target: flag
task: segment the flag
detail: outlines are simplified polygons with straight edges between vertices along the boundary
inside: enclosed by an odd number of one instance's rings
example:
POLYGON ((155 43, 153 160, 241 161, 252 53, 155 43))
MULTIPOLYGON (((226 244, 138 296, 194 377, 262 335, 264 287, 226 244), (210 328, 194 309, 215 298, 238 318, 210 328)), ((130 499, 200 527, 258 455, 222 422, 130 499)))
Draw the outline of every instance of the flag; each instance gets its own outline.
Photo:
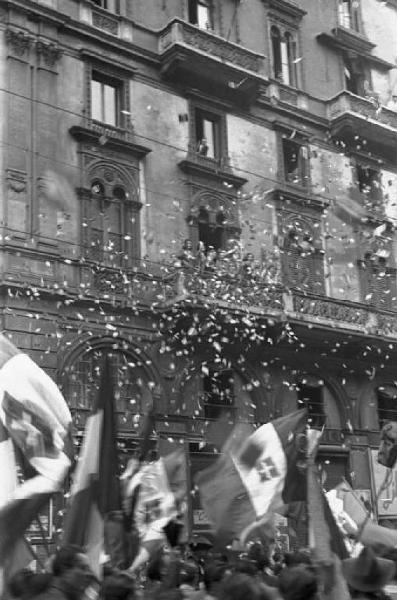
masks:
POLYGON ((139 534, 140 549, 131 567, 133 570, 148 559, 166 540, 164 529, 171 521, 186 513, 187 507, 187 500, 186 461, 183 449, 179 448, 153 462, 143 465, 139 471, 135 473, 126 486, 126 492, 128 496, 135 496, 134 522, 139 534))
POLYGON ((215 463, 197 475, 196 480, 203 508, 212 524, 219 542, 228 543, 235 539, 243 539, 251 528, 271 515, 276 508, 293 501, 306 499, 306 483, 304 469, 306 446, 306 428, 307 410, 299 410, 259 427, 254 433, 246 438, 238 428, 232 435, 225 447, 223 453, 215 463))
POLYGON ((0 335, 0 535, 0 568, 11 572, 10 559, 28 527, 49 500, 51 495, 61 489, 71 464, 72 451, 71 434, 71 415, 66 403, 57 386, 47 374, 25 354, 20 352, 5 336, 0 335), (18 471, 22 477, 17 476, 18 471))
POLYGON ((107 357, 103 365, 100 385, 94 407, 91 414, 87 420, 84 439, 74 476, 69 505, 65 518, 62 545, 71 544, 76 544, 85 548, 93 570, 99 577, 100 573, 100 559, 105 549, 105 520, 110 515, 121 511, 121 499, 120 484, 118 474, 118 461, 117 444, 114 417, 114 402, 110 364, 107 357))
POLYGON ((333 600, 350 600, 350 596, 345 579, 342 574, 341 560, 349 556, 343 537, 337 525, 320 482, 318 468, 315 462, 315 452, 308 456, 307 471, 307 495, 309 530, 309 545, 319 568, 319 576, 322 580, 323 594, 324 599, 333 600))

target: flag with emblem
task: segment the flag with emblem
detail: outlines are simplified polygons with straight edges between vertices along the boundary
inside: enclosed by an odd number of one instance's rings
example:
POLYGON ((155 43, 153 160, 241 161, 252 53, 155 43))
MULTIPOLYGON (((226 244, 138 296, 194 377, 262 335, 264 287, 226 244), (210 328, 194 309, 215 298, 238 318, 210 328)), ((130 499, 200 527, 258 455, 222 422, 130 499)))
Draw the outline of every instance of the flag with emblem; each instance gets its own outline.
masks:
POLYGON ((306 496, 306 483, 304 469, 306 454, 306 428, 307 414, 306 410, 299 410, 261 426, 248 437, 242 428, 237 427, 226 444, 222 454, 216 462, 196 476, 196 483, 198 487, 203 508, 213 527, 218 540, 223 543, 228 543, 235 539, 243 539, 251 529, 271 516, 278 507, 293 501, 304 500, 306 496))
MULTIPOLYGON (((114 398, 110 360, 106 356, 102 368, 100 384, 95 403, 86 423, 84 438, 74 476, 69 505, 65 517, 62 545, 75 544, 85 547, 93 570, 99 576, 101 572, 100 564, 102 555, 106 554, 105 544, 106 524, 109 519, 121 514, 121 493, 118 473, 119 467, 114 408, 114 398)), ((124 551, 121 543, 120 556, 111 556, 112 566, 121 566, 126 558, 122 556, 124 551)), ((122 525, 120 531, 120 539, 123 535, 122 525)))
POLYGON ((25 354, 21 352, 4 336, 0 334, 0 539, 0 571, 9 574, 14 566, 10 563, 18 552, 14 552, 29 526, 49 500, 52 494, 60 490, 71 464, 72 449, 71 436, 71 415, 63 396, 51 378, 25 354))

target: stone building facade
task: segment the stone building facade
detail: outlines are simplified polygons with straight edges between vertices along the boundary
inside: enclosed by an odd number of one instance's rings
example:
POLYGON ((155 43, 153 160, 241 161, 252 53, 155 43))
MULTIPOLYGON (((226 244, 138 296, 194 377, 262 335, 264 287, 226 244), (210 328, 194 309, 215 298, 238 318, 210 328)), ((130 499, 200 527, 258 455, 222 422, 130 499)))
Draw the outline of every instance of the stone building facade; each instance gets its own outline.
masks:
MULTIPOLYGON (((332 487, 344 477, 372 503, 380 473, 372 458, 383 420, 396 417, 397 384, 394 365, 397 355, 396 223, 397 213, 397 48, 393 36, 397 15, 397 3, 393 0, 4 0, 0 2, 1 240, 1 327, 17 346, 31 355, 59 383, 71 407, 79 437, 95 392, 101 355, 112 353, 121 447, 128 456, 138 444, 143 414, 152 408, 155 414, 154 443, 174 439, 185 445, 189 476, 212 460, 232 421, 260 424, 307 404, 314 424, 325 427, 320 454, 326 487, 332 487)), ((397 503, 390 488, 391 497, 372 506, 379 519, 397 519, 397 503)), ((194 495, 189 510, 191 528, 209 527, 194 495)))

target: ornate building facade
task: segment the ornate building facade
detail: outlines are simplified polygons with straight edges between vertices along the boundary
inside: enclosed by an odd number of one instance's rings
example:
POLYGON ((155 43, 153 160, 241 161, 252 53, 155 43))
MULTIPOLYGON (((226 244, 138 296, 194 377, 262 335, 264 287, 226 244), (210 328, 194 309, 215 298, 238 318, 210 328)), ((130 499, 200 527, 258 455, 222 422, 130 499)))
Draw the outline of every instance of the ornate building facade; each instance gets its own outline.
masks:
MULTIPOLYGON (((325 427, 319 459, 324 468, 324 485, 330 489, 344 477, 373 504, 380 471, 373 459, 382 421, 396 417, 397 385, 394 366, 397 355, 396 221, 397 215, 397 47, 392 36, 397 20, 396 0, 110 0, 4 0, 0 2, 1 227, 1 327, 17 346, 31 355, 60 384, 73 412, 78 440, 98 382, 100 360, 104 351, 112 355, 121 448, 127 456, 138 444, 143 415, 152 408, 155 415, 154 445, 172 439, 184 444, 191 486, 195 472, 213 460, 232 422, 263 423, 307 404, 314 424, 325 427)), ((373 509, 379 519, 397 520, 397 503, 393 488, 373 509)), ((190 527, 205 530, 209 526, 194 494, 189 509, 190 527)))

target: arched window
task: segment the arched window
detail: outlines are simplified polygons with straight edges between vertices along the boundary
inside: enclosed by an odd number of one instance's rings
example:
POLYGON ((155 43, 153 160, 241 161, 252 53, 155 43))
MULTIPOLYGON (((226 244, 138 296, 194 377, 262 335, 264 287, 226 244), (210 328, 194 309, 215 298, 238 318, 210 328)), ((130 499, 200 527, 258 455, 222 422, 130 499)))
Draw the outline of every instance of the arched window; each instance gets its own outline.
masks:
POLYGON ((146 413, 151 406, 153 401, 151 391, 152 385, 145 370, 133 356, 122 351, 107 347, 89 350, 80 355, 75 362, 66 369, 64 378, 63 391, 73 414, 75 422, 78 427, 84 426, 85 419, 92 409, 99 390, 101 371, 105 353, 108 357, 111 365, 115 403, 115 410, 118 416, 119 428, 133 430, 137 415, 146 413))
POLYGON ((287 85, 296 86, 296 43, 293 36, 289 31, 282 33, 278 27, 272 25, 271 30, 271 37, 273 60, 273 72, 274 78, 286 84, 287 85))
POLYGON ((86 251, 86 258, 93 261, 110 267, 125 268, 130 267, 139 255, 139 205, 135 202, 131 202, 127 190, 121 185, 110 186, 95 178, 90 185, 90 197, 84 201, 83 238, 86 251))

